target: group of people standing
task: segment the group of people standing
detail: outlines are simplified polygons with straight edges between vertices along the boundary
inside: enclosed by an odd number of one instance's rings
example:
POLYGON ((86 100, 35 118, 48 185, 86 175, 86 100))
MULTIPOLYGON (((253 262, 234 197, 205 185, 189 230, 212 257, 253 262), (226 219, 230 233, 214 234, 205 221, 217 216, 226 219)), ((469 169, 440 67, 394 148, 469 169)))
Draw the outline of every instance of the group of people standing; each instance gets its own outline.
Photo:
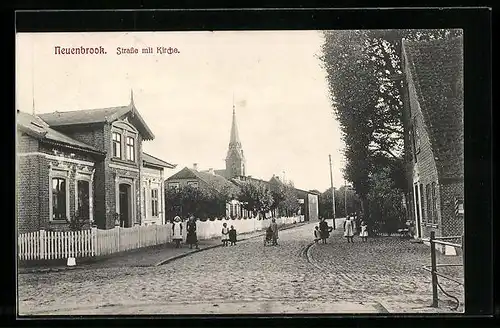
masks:
POLYGON ((326 244, 327 240, 328 237, 329 239, 330 233, 333 229, 333 227, 328 226, 328 224, 323 217, 319 224, 320 225, 315 227, 314 235, 315 237, 315 241, 316 243, 320 241, 321 240, 323 244, 326 244))
MULTIPOLYGON (((328 224, 323 217, 318 226, 315 227, 314 235, 314 239, 316 243, 320 241, 325 244, 330 235, 330 233, 333 229, 333 227, 328 226, 328 224)), ((356 225, 354 217, 348 216, 345 220, 343 226, 344 232, 344 236, 348 243, 354 243, 353 237, 356 233, 356 225)), ((366 223, 362 219, 360 226, 360 230, 359 234, 363 242, 367 241, 368 235, 368 228, 366 223)))
MULTIPOLYGON (((188 220, 186 224, 186 228, 187 232, 186 237, 186 244, 188 244, 191 250, 194 247, 199 250, 196 228, 196 222, 195 218, 192 214, 188 220)), ((181 243, 183 239, 183 226, 182 219, 176 215, 172 223, 172 239, 175 244, 175 248, 180 248, 181 243)), ((232 224, 230 228, 227 227, 227 223, 223 223, 223 227, 221 232, 222 236, 222 240, 223 246, 236 245, 236 230, 232 224)))
POLYGON ((222 234, 222 242, 223 246, 227 246, 232 245, 230 246, 236 245, 236 231, 233 225, 232 224, 230 228, 227 227, 227 223, 223 223, 223 227, 221 232, 222 234))
MULTIPOLYGON (((199 249, 197 236, 196 229, 196 223, 195 219, 193 215, 191 215, 188 220, 186 224, 187 235, 186 236, 186 242, 192 250, 193 246, 197 249, 199 249)), ((172 239, 175 243, 175 248, 179 248, 183 238, 183 226, 181 218, 178 216, 176 216, 173 221, 172 226, 172 239)))

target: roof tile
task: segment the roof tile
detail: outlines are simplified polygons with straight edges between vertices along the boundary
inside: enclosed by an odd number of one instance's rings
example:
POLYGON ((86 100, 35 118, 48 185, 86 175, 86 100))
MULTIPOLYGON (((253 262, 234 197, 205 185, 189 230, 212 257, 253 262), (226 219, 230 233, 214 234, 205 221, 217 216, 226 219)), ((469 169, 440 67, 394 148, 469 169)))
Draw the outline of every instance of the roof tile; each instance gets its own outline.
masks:
POLYGON ((423 42, 403 42, 403 48, 408 58, 408 65, 417 94, 427 130, 430 138, 440 177, 445 178, 452 178, 463 177, 464 171, 464 156, 463 144, 464 140, 463 125, 463 39, 459 37, 445 40, 435 40, 423 42))

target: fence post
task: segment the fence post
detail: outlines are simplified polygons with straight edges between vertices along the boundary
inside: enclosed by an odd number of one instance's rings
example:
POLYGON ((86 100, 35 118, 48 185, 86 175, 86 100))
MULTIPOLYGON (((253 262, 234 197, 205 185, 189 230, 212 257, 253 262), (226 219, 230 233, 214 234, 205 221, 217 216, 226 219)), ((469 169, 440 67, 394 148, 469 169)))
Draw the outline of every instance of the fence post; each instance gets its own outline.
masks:
POLYGON ((464 236, 463 233, 461 237, 462 251, 462 267, 465 268, 465 243, 464 236))
POLYGON ((117 252, 120 252, 120 242, 121 244, 120 236, 121 238, 120 234, 121 232, 120 226, 115 226, 116 232, 117 238, 116 236, 117 244, 117 252))
POLYGON ((155 224, 154 226, 155 228, 155 245, 158 245, 158 225, 155 224))
POLYGON ((430 236, 431 258, 431 267, 432 273, 431 271, 432 281, 432 291, 433 295, 432 302, 432 307, 438 307, 438 302, 437 281, 437 277, 436 272, 437 268, 436 263, 436 255, 435 236, 435 232, 431 230, 430 236))
POLYGON ((45 239, 46 241, 45 234, 45 230, 41 229, 43 230, 40 230, 39 238, 40 248, 40 259, 45 259, 45 239))
POLYGON ((98 256, 98 246, 97 227, 92 227, 91 230, 91 252, 91 256, 98 256))

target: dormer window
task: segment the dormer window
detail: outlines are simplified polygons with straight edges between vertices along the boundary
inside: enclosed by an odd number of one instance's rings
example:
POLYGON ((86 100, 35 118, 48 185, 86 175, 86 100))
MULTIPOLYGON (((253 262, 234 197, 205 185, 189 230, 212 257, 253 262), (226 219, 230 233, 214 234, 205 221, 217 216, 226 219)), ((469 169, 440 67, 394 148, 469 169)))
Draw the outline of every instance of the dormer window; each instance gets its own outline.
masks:
POLYGON ((117 132, 113 132, 113 157, 117 158, 121 158, 121 149, 122 145, 121 140, 121 134, 117 132))

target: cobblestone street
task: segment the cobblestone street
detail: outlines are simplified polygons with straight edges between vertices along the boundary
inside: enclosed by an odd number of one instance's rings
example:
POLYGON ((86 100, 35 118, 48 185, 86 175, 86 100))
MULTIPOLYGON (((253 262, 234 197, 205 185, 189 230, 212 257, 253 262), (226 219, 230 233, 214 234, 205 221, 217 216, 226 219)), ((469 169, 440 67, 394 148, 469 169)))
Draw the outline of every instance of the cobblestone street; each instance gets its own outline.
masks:
MULTIPOLYGON (((369 312, 450 312, 444 295, 440 293, 440 309, 428 308, 432 299, 430 274, 420 268, 430 263, 429 247, 395 237, 383 237, 369 240, 363 244, 358 238, 354 244, 347 244, 341 236, 342 231, 336 230, 327 245, 317 244, 311 246, 313 223, 280 232, 279 247, 264 246, 262 237, 245 240, 235 246, 215 248, 201 252, 155 267, 126 267, 94 268, 57 272, 20 274, 18 280, 20 314, 136 314, 227 313, 320 312, 331 313, 348 312, 352 313, 369 312)), ((443 288, 463 301, 461 288, 439 279, 443 288)), ((460 263, 460 256, 445 257, 438 255, 438 263, 460 263)), ((455 269, 450 275, 461 277, 461 270, 455 269)))

